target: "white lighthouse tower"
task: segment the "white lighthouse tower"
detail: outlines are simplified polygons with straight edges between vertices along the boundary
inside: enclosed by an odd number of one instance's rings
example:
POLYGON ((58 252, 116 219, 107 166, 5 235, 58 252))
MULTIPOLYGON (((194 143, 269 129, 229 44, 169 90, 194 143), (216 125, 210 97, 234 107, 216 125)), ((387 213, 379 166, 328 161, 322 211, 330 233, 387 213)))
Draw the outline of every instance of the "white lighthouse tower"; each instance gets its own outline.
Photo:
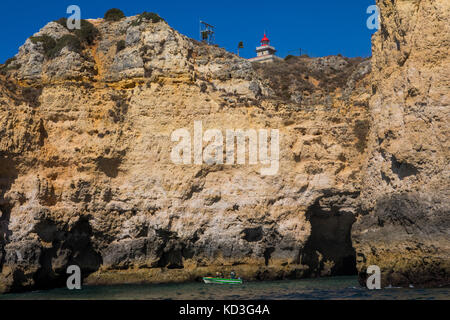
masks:
POLYGON ((270 41, 267 37, 265 32, 264 35, 262 39, 261 40, 261 46, 260 46, 256 48, 256 52, 257 56, 253 58, 249 59, 249 61, 254 62, 259 62, 263 63, 268 62, 272 62, 279 58, 275 56, 276 50, 273 46, 270 45, 270 41))

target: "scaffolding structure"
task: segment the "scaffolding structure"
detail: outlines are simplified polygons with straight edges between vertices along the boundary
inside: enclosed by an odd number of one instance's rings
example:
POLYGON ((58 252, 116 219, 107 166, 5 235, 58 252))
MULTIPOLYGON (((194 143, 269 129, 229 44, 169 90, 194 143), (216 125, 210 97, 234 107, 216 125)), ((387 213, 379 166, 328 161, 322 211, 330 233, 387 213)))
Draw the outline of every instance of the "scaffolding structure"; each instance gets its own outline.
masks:
POLYGON ((215 27, 203 21, 200 21, 200 35, 201 41, 211 45, 215 43, 215 27))

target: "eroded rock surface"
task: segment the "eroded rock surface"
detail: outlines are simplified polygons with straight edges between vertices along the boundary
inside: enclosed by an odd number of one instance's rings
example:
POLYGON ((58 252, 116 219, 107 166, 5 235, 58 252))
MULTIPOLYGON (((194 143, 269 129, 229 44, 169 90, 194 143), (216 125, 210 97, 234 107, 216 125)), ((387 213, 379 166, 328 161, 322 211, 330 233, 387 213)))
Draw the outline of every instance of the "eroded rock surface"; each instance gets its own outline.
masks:
POLYGON ((209 273, 234 270, 246 279, 272 279, 351 274, 359 273, 363 284, 367 265, 378 264, 383 272, 383 285, 442 285, 448 283, 449 246, 448 93, 449 1, 402 1, 378 1, 382 14, 382 28, 374 38, 374 59, 350 59, 339 56, 318 58, 294 57, 265 66, 255 65, 220 48, 199 43, 176 32, 163 21, 155 23, 131 16, 116 22, 89 20, 99 34, 79 48, 73 34, 57 22, 50 23, 21 47, 16 57, 0 69, 0 291, 16 291, 65 285, 67 265, 80 265, 85 283, 100 284, 194 280, 209 273), (261 165, 178 165, 171 161, 171 132, 185 127, 193 135, 194 121, 202 121, 203 131, 210 129, 278 129, 280 133, 280 165, 277 175, 261 176, 261 165), (64 38, 72 43, 48 54, 45 35, 60 44, 64 38))
MULTIPOLYGON (((192 280, 209 273, 234 269, 247 279, 267 279, 355 273, 355 254, 349 236, 354 217, 367 129, 370 61, 332 57, 316 59, 302 57, 299 61, 280 62, 280 69, 292 63, 305 65, 304 73, 291 76, 282 91, 270 81, 271 77, 247 61, 220 48, 199 43, 180 34, 163 22, 135 24, 136 16, 116 22, 89 20, 99 30, 99 37, 76 52, 65 47, 49 60, 40 42, 27 40, 1 77, 0 118, 1 234, 0 243, 0 287, 3 292, 63 285, 66 278, 65 268, 72 264, 80 265, 86 283, 111 283, 192 280), (277 176, 262 176, 259 165, 176 165, 171 160, 171 132, 185 127, 192 133, 195 120, 202 121, 203 129, 280 129, 280 166, 277 176), (339 85, 323 88, 320 83, 337 77, 339 85), (335 244, 333 250, 324 247, 322 240, 335 244), (303 77, 312 72, 320 79, 303 77), (297 80, 306 86, 296 86, 297 80)), ((47 35, 57 40, 70 32, 52 21, 34 37, 47 35)))
POLYGON ((450 46, 450 2, 443 0, 401 1, 376 1, 381 10, 381 28, 373 38, 373 95, 370 101, 371 127, 368 152, 368 160, 362 181, 362 211, 353 229, 353 242, 358 255, 358 269, 363 283, 367 266, 373 264, 380 266, 382 273, 382 285, 448 285, 450 281, 450 155, 449 146, 450 124, 450 59, 448 54, 450 46))

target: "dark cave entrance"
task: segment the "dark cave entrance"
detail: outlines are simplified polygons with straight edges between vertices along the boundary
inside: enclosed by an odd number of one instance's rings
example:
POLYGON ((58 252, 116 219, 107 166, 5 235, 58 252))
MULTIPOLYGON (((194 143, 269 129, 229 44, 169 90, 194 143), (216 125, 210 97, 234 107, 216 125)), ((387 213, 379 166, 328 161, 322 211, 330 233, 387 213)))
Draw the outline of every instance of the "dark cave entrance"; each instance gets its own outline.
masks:
POLYGON ((81 216, 77 222, 71 227, 58 225, 56 222, 49 220, 42 220, 36 225, 35 230, 41 240, 53 245, 47 248, 43 248, 39 257, 39 261, 40 267, 33 276, 35 283, 32 289, 41 289, 43 290, 58 287, 62 288, 66 286, 66 281, 68 276, 66 272, 68 266, 73 265, 80 266, 83 279, 99 269, 102 262, 102 258, 99 252, 97 252, 91 240, 93 233, 88 216, 81 216))
POLYGON ((306 216, 311 225, 311 234, 301 254, 301 263, 309 266, 309 276, 324 276, 329 275, 333 276, 344 275, 357 275, 355 250, 352 245, 351 234, 351 229, 355 219, 354 213, 344 209, 338 205, 322 206, 319 199, 316 203, 309 207, 306 216))

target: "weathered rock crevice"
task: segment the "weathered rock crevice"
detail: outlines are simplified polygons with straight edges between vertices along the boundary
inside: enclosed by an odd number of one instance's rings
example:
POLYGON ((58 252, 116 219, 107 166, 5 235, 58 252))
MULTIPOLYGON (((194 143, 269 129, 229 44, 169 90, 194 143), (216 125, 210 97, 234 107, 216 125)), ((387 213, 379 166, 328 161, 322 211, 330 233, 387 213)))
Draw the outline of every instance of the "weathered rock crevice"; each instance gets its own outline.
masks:
POLYGON ((393 157, 392 155, 392 162, 391 169, 393 173, 397 175, 400 180, 402 180, 407 177, 419 174, 419 170, 413 165, 406 162, 399 162, 394 155, 393 157))
POLYGON ((10 231, 9 226, 11 215, 11 210, 13 206, 10 201, 5 195, 10 190, 11 186, 14 182, 18 175, 15 161, 6 156, 2 156, 0 152, 0 273, 2 272, 2 268, 6 258, 6 254, 5 247, 11 234, 11 229, 10 231))
POLYGON ((8 204, 4 204, 0 206, 0 273, 2 272, 2 268, 5 261, 6 254, 5 247, 11 232, 10 231, 8 227, 11 214, 11 206, 8 204))

